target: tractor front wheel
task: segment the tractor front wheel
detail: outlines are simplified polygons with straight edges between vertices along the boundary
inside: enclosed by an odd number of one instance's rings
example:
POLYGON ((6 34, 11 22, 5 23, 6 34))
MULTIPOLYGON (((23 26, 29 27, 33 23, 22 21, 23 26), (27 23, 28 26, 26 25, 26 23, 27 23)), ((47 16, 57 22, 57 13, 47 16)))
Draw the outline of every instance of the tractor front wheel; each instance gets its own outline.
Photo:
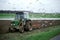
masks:
POLYGON ((24 28, 22 26, 20 29, 19 27, 19 32, 22 33, 24 32, 24 28))

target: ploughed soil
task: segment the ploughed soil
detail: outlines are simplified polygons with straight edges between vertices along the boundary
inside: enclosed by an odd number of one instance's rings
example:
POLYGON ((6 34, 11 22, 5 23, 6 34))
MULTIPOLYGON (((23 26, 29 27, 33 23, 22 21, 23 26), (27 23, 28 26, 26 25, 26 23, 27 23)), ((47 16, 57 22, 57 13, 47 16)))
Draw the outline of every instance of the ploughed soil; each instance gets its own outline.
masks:
POLYGON ((60 25, 60 20, 32 20, 32 27, 35 28, 39 28, 37 29, 42 28, 43 28, 47 27, 52 26, 60 25))
MULTIPOLYGON (((60 20, 32 20, 32 28, 34 29, 38 29, 45 28, 51 26, 53 26, 60 25, 60 20)), ((4 33, 8 32, 9 28, 10 26, 11 28, 11 21, 9 20, 0 20, 0 33, 4 33)))

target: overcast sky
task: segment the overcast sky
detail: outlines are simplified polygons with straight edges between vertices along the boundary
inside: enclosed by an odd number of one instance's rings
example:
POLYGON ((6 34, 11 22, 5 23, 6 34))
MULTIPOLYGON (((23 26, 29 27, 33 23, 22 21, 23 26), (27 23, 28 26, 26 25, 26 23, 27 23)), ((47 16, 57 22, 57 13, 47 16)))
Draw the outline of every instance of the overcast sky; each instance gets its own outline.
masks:
POLYGON ((40 12, 59 12, 60 14, 60 0, 0 0, 0 10, 16 10, 23 11, 27 11, 40 12))

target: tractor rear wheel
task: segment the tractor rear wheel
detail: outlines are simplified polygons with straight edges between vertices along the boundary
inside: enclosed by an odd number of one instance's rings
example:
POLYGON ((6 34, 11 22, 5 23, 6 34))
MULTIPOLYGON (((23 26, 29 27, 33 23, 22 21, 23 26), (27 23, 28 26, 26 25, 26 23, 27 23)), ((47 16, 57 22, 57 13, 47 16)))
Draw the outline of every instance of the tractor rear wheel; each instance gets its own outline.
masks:
POLYGON ((27 31, 32 31, 32 24, 31 20, 26 20, 26 25, 25 23, 24 29, 27 31))

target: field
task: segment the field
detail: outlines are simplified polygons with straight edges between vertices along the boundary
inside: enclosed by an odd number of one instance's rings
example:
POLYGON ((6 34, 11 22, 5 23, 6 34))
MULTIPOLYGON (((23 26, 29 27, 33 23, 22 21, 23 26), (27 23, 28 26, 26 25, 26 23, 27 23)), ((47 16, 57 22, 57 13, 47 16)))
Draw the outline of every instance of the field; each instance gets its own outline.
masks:
POLYGON ((0 40, 49 40, 53 37, 59 34, 60 34, 60 25, 56 26, 54 26, 46 28, 37 29, 32 31, 21 33, 18 32, 12 33, 0 34, 0 40))
MULTIPOLYGON (((12 33, 0 34, 0 40, 49 40, 53 37, 59 34, 60 34, 60 25, 56 26, 53 26, 45 28, 38 29, 31 31, 22 33, 16 32, 12 33)), ((54 13, 49 14, 45 13, 46 14, 42 13, 38 14, 40 13, 33 13, 35 14, 31 13, 29 15, 30 18, 60 18, 60 13, 56 13, 52 14, 54 13)), ((10 14, 12 13, 6 14, 2 14, 1 12, 0 17, 1 18, 15 18, 15 14, 10 14)), ((44 22, 46 22, 45 20, 44 22)), ((53 20, 53 22, 54 22, 54 21, 53 20)), ((48 21, 48 23, 49 23, 49 22, 48 21)), ((40 27, 40 26, 39 25, 39 27, 40 27)))
MULTIPOLYGON (((60 13, 29 13, 28 16, 29 14, 29 18, 60 18, 60 13)), ((17 15, 13 13, 7 13, 9 14, 5 13, 0 13, 0 18, 13 18, 17 15)))
POLYGON ((15 14, 13 13, 7 13, 9 14, 5 13, 0 13, 0 18, 15 18, 15 14))
POLYGON ((30 13, 29 16, 31 18, 60 18, 60 13, 30 13))

